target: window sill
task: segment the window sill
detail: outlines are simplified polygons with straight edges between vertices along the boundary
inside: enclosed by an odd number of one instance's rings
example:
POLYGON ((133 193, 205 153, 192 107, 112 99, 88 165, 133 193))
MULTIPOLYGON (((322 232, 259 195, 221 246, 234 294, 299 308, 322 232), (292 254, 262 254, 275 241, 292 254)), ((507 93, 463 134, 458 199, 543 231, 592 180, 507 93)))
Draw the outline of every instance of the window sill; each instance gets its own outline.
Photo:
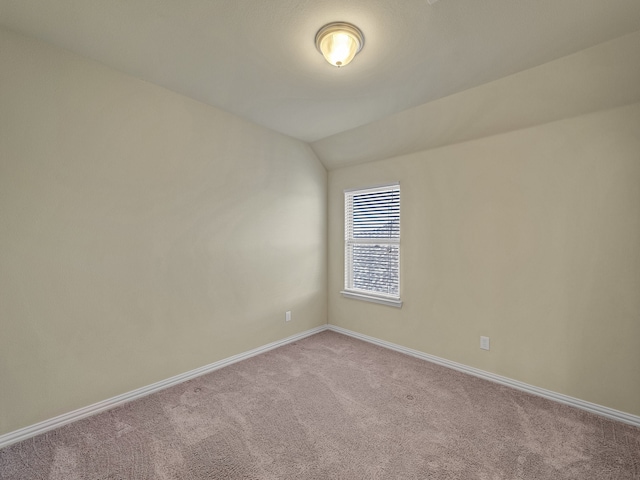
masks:
POLYGON ((344 297, 376 303, 394 307, 401 308, 403 303, 401 300, 381 297, 370 295, 365 294, 357 292, 343 290, 340 292, 344 297))

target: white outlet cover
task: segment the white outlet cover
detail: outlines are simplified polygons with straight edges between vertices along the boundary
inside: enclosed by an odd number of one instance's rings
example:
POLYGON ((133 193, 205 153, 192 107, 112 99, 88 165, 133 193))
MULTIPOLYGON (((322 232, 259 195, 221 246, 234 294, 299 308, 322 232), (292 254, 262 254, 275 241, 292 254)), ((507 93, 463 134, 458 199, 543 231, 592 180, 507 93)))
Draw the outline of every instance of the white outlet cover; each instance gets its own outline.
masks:
POLYGON ((480 348, 485 350, 489 350, 490 348, 490 341, 489 337, 481 336, 480 339, 480 348))
POLYGON ((291 311, 287 311, 285 314, 285 321, 287 322, 291 321, 291 311))

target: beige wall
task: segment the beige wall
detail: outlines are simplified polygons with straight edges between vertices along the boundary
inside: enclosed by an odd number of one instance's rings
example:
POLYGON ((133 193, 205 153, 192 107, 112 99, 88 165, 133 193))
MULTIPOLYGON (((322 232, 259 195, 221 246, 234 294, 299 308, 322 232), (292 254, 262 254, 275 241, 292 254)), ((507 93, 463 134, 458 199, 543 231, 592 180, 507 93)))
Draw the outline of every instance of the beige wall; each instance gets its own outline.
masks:
POLYGON ((326 171, 306 144, 245 122, 236 117, 33 40, 0 29, 0 327, 0 434, 5 433, 326 323, 326 171), (294 321, 284 324, 284 312, 292 309, 294 321))
POLYGON ((369 164, 329 171, 329 323, 551 390, 640 416, 640 103, 634 105, 369 164), (402 310, 340 297, 343 284, 343 190, 399 180, 401 185, 401 278, 402 310), (491 351, 479 350, 479 335, 491 336, 491 351))

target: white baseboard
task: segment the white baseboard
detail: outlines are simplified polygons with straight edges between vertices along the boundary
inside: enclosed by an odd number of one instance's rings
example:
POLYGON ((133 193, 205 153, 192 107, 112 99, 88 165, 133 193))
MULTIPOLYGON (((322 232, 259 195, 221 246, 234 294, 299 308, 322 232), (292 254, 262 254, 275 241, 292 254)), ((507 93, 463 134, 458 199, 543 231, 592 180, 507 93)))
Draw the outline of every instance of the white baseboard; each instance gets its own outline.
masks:
POLYGON ((405 347, 344 328, 333 325, 329 325, 327 329, 339 333, 383 347, 430 362, 497 383, 558 402, 609 418, 640 427, 640 416, 634 415, 573 397, 541 388, 516 380, 458 363, 405 347))
POLYGON ((382 340, 333 325, 329 325, 328 330, 343 334, 405 354, 409 355, 446 367, 532 394, 572 406, 599 415, 635 426, 640 427, 640 416, 627 413, 541 388, 495 374, 461 364, 399 345, 382 340))
POLYGON ((327 329, 327 324, 306 331, 227 358, 155 383, 64 414, 0 436, 0 449, 17 442, 27 439, 81 419, 104 411, 170 387, 221 368, 237 362, 257 355, 323 331, 327 329))
POLYGON ((326 330, 330 330, 399 352, 523 391, 575 407, 609 418, 640 427, 640 416, 630 414, 541 388, 468 366, 362 334, 333 325, 323 325, 306 331, 184 373, 67 413, 0 436, 0 448, 19 442, 81 419, 104 411, 170 387, 221 368, 326 330))

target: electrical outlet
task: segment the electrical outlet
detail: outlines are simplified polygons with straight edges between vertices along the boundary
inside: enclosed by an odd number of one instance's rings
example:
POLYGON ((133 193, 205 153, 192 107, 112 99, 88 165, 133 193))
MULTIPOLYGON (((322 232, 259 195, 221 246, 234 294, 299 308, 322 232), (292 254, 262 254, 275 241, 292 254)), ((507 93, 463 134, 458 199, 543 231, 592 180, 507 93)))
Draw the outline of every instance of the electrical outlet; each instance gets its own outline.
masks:
POLYGON ((291 321, 291 311, 286 311, 285 316, 285 321, 287 322, 291 321))
POLYGON ((490 341, 489 337, 481 336, 480 339, 480 348, 486 350, 490 350, 490 341))

